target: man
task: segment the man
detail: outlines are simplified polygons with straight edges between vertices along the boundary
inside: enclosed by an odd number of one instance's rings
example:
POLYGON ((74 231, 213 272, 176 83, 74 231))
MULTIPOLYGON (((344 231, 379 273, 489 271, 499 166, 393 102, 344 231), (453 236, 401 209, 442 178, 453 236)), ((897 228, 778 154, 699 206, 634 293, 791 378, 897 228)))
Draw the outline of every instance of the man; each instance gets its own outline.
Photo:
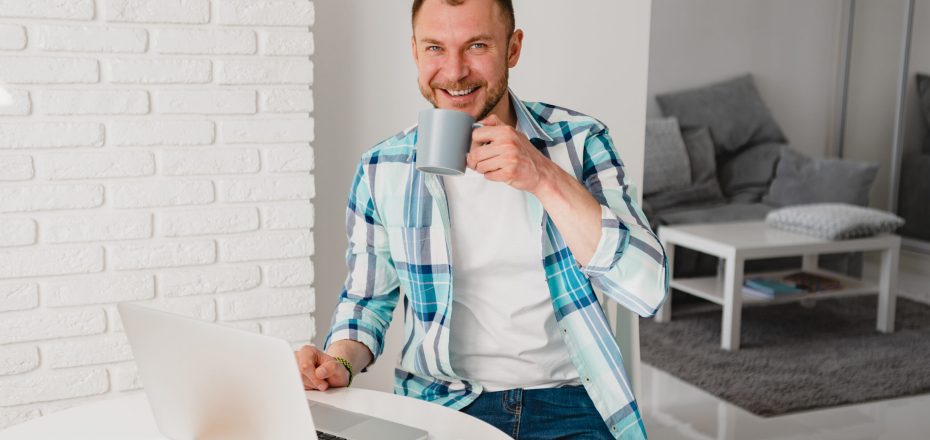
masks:
POLYGON ((415 0, 412 13, 412 48, 422 95, 436 107, 467 112, 485 124, 474 131, 465 176, 441 177, 415 171, 415 127, 375 145, 361 160, 349 195, 347 214, 349 272, 323 352, 307 345, 296 353, 307 390, 347 386, 352 377, 377 359, 395 306, 403 290, 405 315, 405 343, 395 377, 395 392, 455 408, 482 419, 517 438, 645 438, 645 431, 617 346, 592 287, 643 316, 653 316, 668 291, 667 259, 641 210, 629 195, 629 183, 605 126, 591 117, 546 104, 521 102, 508 90, 508 69, 518 65, 524 34, 515 28, 511 0, 415 0))

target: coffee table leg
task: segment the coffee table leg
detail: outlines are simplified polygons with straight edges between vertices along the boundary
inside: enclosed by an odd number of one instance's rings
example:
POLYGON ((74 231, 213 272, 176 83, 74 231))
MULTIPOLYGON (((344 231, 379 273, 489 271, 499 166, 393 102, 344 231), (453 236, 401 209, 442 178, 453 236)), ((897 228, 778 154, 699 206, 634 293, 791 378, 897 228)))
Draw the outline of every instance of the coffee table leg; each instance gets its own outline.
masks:
POLYGON ((879 284, 879 296, 878 307, 877 328, 880 332, 887 333, 892 333, 894 329, 896 302, 896 298, 898 262, 899 253, 897 248, 893 248, 882 251, 881 258, 881 268, 879 284))
MULTIPOLYGON (((814 271, 819 268, 818 255, 816 254, 805 254, 802 258, 802 270, 807 271, 814 271)), ((815 299, 808 298, 800 300, 800 305, 805 308, 809 309, 815 307, 816 303, 815 299)))
MULTIPOLYGON (((670 288, 663 305, 658 310, 655 316, 655 321, 661 323, 671 321, 672 301, 671 289, 670 288)), ((669 274, 669 280, 673 275, 674 253, 675 245, 664 240, 660 241, 665 250, 668 261, 668 265, 667 269, 669 274)))
POLYGON ((740 343, 741 316, 742 306, 742 290, 744 263, 743 258, 728 257, 725 264, 723 316, 722 322, 721 345, 724 350, 735 351, 739 349, 740 343))

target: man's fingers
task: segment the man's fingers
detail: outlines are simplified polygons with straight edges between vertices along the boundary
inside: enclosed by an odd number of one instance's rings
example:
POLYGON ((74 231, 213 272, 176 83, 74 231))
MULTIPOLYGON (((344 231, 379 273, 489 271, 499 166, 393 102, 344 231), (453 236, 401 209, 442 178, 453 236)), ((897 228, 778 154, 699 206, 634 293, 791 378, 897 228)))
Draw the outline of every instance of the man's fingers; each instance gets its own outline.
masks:
POLYGON ((323 360, 324 355, 320 350, 315 347, 308 345, 303 347, 295 353, 297 360, 299 369, 306 389, 313 389, 324 390, 328 388, 329 384, 321 378, 317 377, 316 370, 318 366, 323 360))
POLYGON ((475 171, 479 173, 484 174, 504 169, 512 169, 517 165, 518 161, 513 157, 505 155, 500 155, 477 162, 475 171))
POLYGON ((306 345, 296 352, 298 364, 301 368, 301 372, 306 368, 311 366, 315 367, 318 363, 319 350, 314 347, 306 345))
POLYGON ((306 375, 302 374, 301 373, 301 377, 305 390, 311 390, 316 389, 316 387, 312 382, 306 375))
POLYGON ((328 367, 329 362, 325 362, 316 368, 315 372, 317 377, 321 379, 325 379, 329 377, 331 375, 331 371, 328 367))
POLYGON ((326 375, 325 378, 328 383, 333 386, 346 386, 348 383, 348 370, 340 363, 334 360, 330 360, 323 363, 317 370, 324 370, 326 375))
POLYGON ((320 390, 324 390, 328 388, 329 385, 327 381, 317 376, 314 369, 310 369, 308 372, 302 375, 306 379, 305 384, 308 380, 313 387, 314 388, 320 390))
POLYGON ((330 356, 315 347, 309 346, 304 346, 295 353, 302 379, 305 389, 325 390, 331 387, 339 387, 348 385, 348 372, 345 367, 330 356))
POLYGON ((502 124, 503 123, 500 118, 496 115, 493 114, 478 122, 484 125, 489 126, 497 126, 502 124))
POLYGON ((498 156, 504 153, 508 150, 508 147, 503 145, 495 145, 487 145, 472 149, 468 155, 468 159, 471 163, 473 169, 482 161, 498 156))
POLYGON ((472 141, 473 145, 477 144, 478 145, 489 143, 500 138, 504 138, 507 134, 508 126, 493 126, 489 125, 487 126, 474 129, 472 133, 472 141))

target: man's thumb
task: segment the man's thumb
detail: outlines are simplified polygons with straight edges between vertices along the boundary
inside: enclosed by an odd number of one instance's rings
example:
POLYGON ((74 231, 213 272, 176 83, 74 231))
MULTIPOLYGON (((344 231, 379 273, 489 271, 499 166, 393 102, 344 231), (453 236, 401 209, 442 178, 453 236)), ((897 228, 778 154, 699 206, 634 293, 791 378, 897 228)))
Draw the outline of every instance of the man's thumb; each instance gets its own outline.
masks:
POLYGON ((325 364, 321 364, 316 370, 315 372, 318 378, 323 379, 329 377, 330 373, 329 369, 327 368, 325 364))

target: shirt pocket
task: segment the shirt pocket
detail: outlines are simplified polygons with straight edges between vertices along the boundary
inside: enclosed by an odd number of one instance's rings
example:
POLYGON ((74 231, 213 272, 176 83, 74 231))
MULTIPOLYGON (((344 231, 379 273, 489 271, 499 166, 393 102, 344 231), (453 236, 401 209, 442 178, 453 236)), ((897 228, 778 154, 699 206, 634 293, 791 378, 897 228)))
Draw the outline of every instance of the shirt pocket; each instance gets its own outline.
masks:
POLYGON ((406 228, 411 229, 424 228, 428 228, 435 224, 440 225, 441 221, 438 217, 439 214, 433 203, 421 204, 415 204, 415 206, 407 206, 404 196, 389 196, 379 201, 379 211, 383 225, 387 228, 406 228))
POLYGON ((430 226, 409 227, 405 226, 384 226, 388 236, 390 252, 394 261, 410 265, 418 265, 431 264, 437 259, 435 253, 441 251, 443 256, 437 260, 444 261, 445 249, 433 245, 434 239, 433 235, 437 232, 430 226))

